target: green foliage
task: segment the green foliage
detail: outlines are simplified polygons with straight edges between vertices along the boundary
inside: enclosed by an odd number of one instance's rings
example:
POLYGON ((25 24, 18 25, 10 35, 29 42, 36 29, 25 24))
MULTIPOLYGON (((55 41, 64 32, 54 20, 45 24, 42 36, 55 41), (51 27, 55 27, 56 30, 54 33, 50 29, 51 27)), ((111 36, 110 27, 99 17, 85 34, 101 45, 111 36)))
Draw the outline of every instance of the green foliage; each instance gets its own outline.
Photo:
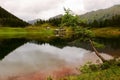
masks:
POLYGON ((111 26, 115 27, 120 26, 119 21, 120 23, 120 15, 113 15, 112 18, 108 19, 100 20, 102 19, 96 20, 95 20, 92 22, 88 23, 88 26, 95 27, 104 27, 111 26))
POLYGON ((43 24, 39 27, 45 28, 49 27, 50 28, 54 27, 48 23, 45 23, 43 24))
POLYGON ((49 38, 55 35, 54 34, 53 28, 48 29, 41 27, 34 27, 36 26, 32 27, 34 26, 28 26, 30 27, 22 28, 17 28, 5 27, 1 27, 0 30, 0 38, 4 38, 2 39, 6 38, 10 39, 8 38, 26 38, 30 39, 33 38, 31 39, 35 38, 34 39, 38 38, 42 40, 45 39, 43 40, 47 40, 47 38, 51 39, 49 38))
POLYGON ((100 66, 101 70, 104 70, 110 68, 110 66, 111 66, 109 62, 105 62, 100 66))
POLYGON ((87 21, 86 24, 87 25, 90 27, 98 27, 96 28, 101 27, 101 28, 104 27, 112 26, 115 27, 120 26, 119 21, 120 23, 120 5, 115 5, 115 6, 105 9, 95 11, 89 12, 86 14, 84 14, 80 16, 82 20, 83 19, 87 21))
POLYGON ((38 21, 34 23, 34 25, 39 26, 40 26, 46 22, 47 21, 43 20, 39 19, 41 20, 36 20, 38 21))
POLYGON ((23 27, 28 26, 28 23, 24 22, 24 21, 14 18, 0 18, 0 25, 4 26, 17 27, 23 27))
POLYGON ((103 44, 101 44, 97 42, 93 41, 93 45, 97 48, 101 48, 99 49, 105 48, 105 45, 103 44))
POLYGON ((40 25, 39 26, 43 24, 47 23, 53 26, 58 27, 65 27, 65 26, 69 27, 73 27, 74 28, 81 25, 85 26, 84 22, 85 24, 85 20, 81 20, 79 16, 80 15, 74 15, 70 9, 68 8, 69 9, 64 8, 65 14, 63 15, 59 15, 55 17, 51 18, 48 20, 41 20, 41 19, 37 21, 34 25, 38 25, 36 26, 40 25))
POLYGON ((87 63, 83 66, 80 68, 80 72, 84 73, 88 73, 92 72, 91 68, 89 67, 91 63, 89 62, 87 63))
POLYGON ((80 72, 85 73, 89 73, 100 70, 100 65, 96 65, 91 63, 92 62, 89 62, 84 65, 85 66, 80 67, 80 72))
POLYGON ((53 26, 60 27, 61 21, 61 17, 59 18, 52 18, 48 20, 48 24, 49 23, 53 26))
POLYGON ((76 28, 75 29, 75 35, 80 35, 78 36, 82 39, 80 40, 87 41, 89 39, 96 37, 95 36, 95 34, 90 30, 86 28, 80 27, 76 28))
POLYGON ((83 73, 88 73, 92 72, 97 71, 108 69, 114 67, 119 67, 120 65, 120 60, 114 59, 107 61, 101 64, 93 64, 90 62, 86 63, 85 65, 80 68, 80 71, 83 73))
POLYGON ((95 65, 95 64, 88 63, 86 64, 82 67, 82 72, 83 70, 82 74, 75 76, 69 76, 62 79, 60 80, 65 80, 63 79, 70 80, 120 80, 120 64, 119 66, 120 62, 120 59, 114 59, 109 61, 108 61, 102 64, 95 65))
MULTIPOLYGON (((104 70, 95 72, 87 73, 82 74, 78 76, 70 76, 65 79, 68 80, 120 80, 120 68, 118 67, 113 67, 115 68, 111 68, 104 70)), ((64 80, 63 78, 62 80, 64 80)))
POLYGON ((68 26, 69 27, 73 27, 73 28, 77 27, 80 23, 81 22, 79 16, 77 15, 73 15, 71 10, 68 8, 69 9, 64 8, 65 13, 62 17, 61 23, 61 27, 68 26))
POLYGON ((61 23, 61 18, 51 18, 48 20, 41 20, 41 19, 37 21, 34 25, 39 26, 43 25, 44 24, 49 24, 56 27, 59 27, 61 23))
POLYGON ((120 28, 118 27, 107 27, 103 28, 94 28, 90 29, 95 33, 96 38, 97 37, 110 38, 118 38, 120 35, 120 28))

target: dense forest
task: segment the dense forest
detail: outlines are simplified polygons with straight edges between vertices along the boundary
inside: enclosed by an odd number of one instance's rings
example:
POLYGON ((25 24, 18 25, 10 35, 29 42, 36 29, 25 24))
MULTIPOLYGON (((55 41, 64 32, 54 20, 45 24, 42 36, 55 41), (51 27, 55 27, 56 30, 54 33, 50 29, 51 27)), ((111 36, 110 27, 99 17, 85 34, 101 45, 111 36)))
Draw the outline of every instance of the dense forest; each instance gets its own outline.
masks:
POLYGON ((112 16, 112 18, 103 20, 99 19, 100 20, 94 20, 91 22, 87 23, 88 26, 93 27, 120 27, 120 23, 119 25, 120 19, 120 15, 116 15, 112 16))
POLYGON ((43 19, 38 20, 33 24, 38 26, 39 24, 39 26, 43 24, 47 23, 53 26, 59 27, 61 23, 61 18, 52 18, 48 20, 41 20, 43 19))
POLYGON ((2 26, 6 27, 4 26, 8 27, 6 26, 13 27, 24 27, 28 25, 28 23, 18 18, 4 9, 1 7, 0 8, 0 26, 2 26))

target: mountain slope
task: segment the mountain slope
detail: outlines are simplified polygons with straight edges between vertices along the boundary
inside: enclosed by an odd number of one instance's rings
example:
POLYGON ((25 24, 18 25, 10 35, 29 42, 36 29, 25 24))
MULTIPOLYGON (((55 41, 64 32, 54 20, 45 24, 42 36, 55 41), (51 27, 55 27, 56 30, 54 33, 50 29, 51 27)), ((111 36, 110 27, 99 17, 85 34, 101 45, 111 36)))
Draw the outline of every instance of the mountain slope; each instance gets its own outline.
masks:
POLYGON ((105 9, 101 9, 99 10, 86 13, 87 14, 80 15, 80 18, 88 21, 89 22, 93 22, 94 20, 98 20, 96 21, 101 20, 111 19, 113 16, 120 15, 120 5, 116 5, 114 6, 113 6, 109 8, 105 9))
POLYGON ((0 8, 0 26, 6 27, 4 26, 11 27, 24 27, 28 25, 28 23, 27 23, 24 21, 23 21, 12 14, 7 11, 1 7, 0 8))
POLYGON ((29 24, 33 24, 37 22, 39 19, 33 19, 35 20, 31 20, 27 21, 29 24))
MULTIPOLYGON (((80 19, 86 22, 83 24, 82 22, 81 26, 97 27, 108 27, 106 26, 114 27, 115 26, 120 27, 120 22, 119 24, 120 20, 120 5, 116 5, 109 8, 103 9, 102 9, 86 13, 87 14, 80 15, 80 19)), ((38 23, 43 23, 41 24, 46 23, 51 23, 54 27, 54 25, 59 26, 57 24, 61 22, 60 19, 61 21, 61 17, 64 16, 60 14, 60 15, 55 16, 50 18, 49 20, 44 20, 46 21, 42 20, 44 21, 38 19, 34 20, 31 22, 29 23, 36 23, 34 22, 38 21, 38 23)))

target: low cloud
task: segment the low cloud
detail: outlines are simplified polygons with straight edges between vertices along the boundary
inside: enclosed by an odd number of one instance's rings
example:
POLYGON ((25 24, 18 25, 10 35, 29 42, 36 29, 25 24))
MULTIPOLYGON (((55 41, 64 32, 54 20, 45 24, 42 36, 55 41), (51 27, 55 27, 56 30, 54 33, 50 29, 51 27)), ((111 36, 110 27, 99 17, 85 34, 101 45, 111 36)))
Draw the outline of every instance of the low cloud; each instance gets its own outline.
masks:
POLYGON ((10 12, 14 14, 23 19, 27 20, 37 18, 35 17, 41 13, 52 10, 53 9, 57 7, 62 3, 65 1, 63 0, 8 0, 10 1, 6 0, 2 0, 0 3, 1 6, 6 9, 10 12))
POLYGON ((27 20, 31 20, 39 18, 43 19, 47 19, 56 15, 61 14, 64 12, 63 9, 63 7, 69 8, 75 13, 80 14, 84 13, 88 11, 97 10, 97 9, 106 8, 116 4, 120 4, 120 0, 96 0, 98 1, 94 0, 0 0, 0 6, 1 6, 10 12, 18 17, 27 21, 27 20))

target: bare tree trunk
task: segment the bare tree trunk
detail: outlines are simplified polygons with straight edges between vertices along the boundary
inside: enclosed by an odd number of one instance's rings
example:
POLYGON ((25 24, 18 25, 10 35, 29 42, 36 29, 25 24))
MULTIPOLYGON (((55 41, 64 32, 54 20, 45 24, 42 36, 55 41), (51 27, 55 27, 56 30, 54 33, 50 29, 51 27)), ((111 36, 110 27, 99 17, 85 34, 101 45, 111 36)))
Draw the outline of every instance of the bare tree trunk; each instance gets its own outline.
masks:
POLYGON ((90 38, 89 41, 95 53, 102 61, 103 62, 107 61, 102 57, 94 46, 92 40, 90 38))

